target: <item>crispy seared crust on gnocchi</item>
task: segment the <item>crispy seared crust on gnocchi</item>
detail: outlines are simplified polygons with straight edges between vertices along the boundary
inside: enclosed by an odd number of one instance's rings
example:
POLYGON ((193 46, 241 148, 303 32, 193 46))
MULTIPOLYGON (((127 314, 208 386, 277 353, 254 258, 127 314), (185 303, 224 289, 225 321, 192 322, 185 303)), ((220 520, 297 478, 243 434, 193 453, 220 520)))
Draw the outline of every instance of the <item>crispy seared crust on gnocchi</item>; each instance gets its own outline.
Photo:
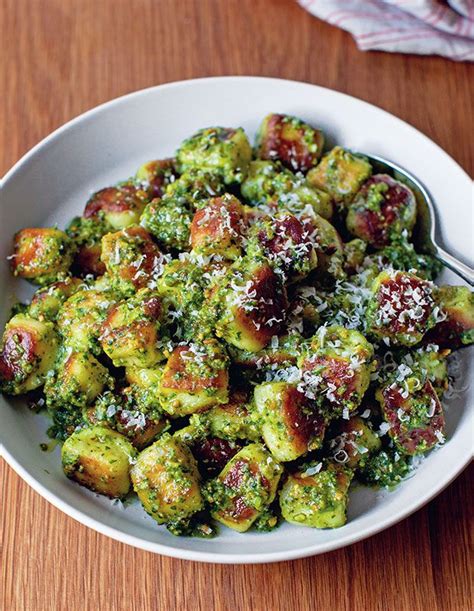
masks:
POLYGON ((150 235, 144 228, 137 225, 133 225, 117 232, 106 234, 102 239, 102 248, 101 259, 105 265, 107 272, 113 280, 117 291, 127 295, 141 288, 153 286, 162 263, 162 256, 158 247, 153 241, 150 235))
POLYGON ((315 450, 321 446, 326 426, 326 420, 315 406, 311 404, 307 397, 293 385, 286 382, 271 382, 257 386, 254 393, 256 408, 262 420, 261 426, 263 439, 273 456, 278 460, 283 462, 295 460, 310 451, 315 450))
POLYGON ((279 160, 293 172, 305 172, 317 164, 322 154, 324 143, 324 137, 321 131, 312 127, 296 117, 274 113, 266 116, 258 130, 256 145, 256 154, 260 159, 279 160))
POLYGON ((43 285, 56 281, 67 273, 72 263, 73 255, 73 246, 66 233, 56 228, 27 228, 15 233, 13 254, 9 257, 10 265, 13 275, 24 278, 36 284, 43 285))
POLYGON ((298 363, 302 373, 302 384, 307 395, 315 400, 326 413, 332 418, 347 414, 355 410, 360 404, 370 382, 370 375, 374 369, 374 348, 359 332, 339 326, 329 327, 321 327, 309 342, 302 354, 298 363))
POLYGON ((307 276, 318 264, 316 237, 313 226, 305 220, 301 221, 295 216, 289 213, 282 212, 274 216, 265 217, 257 221, 251 229, 247 252, 250 256, 263 257, 269 260, 274 270, 285 278, 294 282, 307 276))
POLYGON ((49 372, 53 367, 57 356, 59 345, 58 337, 53 324, 49 322, 36 320, 23 314, 16 314, 6 325, 2 341, 2 349, 0 355, 0 381, 2 390, 9 394, 21 394, 36 389, 44 383, 49 372))
POLYGON ((166 434, 164 434, 160 439, 140 453, 131 471, 133 486, 146 512, 159 523, 165 523, 176 522, 189 519, 193 514, 201 510, 203 504, 199 484, 199 474, 195 460, 187 446, 166 434))
POLYGON ((191 248, 194 253, 205 255, 214 254, 220 255, 225 259, 235 259, 242 254, 242 236, 245 230, 245 210, 237 198, 229 194, 225 194, 221 197, 210 199, 208 203, 195 212, 191 226, 190 233, 191 248))
POLYGON ((207 501, 211 506, 213 516, 216 520, 238 532, 246 532, 262 512, 273 502, 282 471, 282 467, 272 456, 262 444, 254 443, 245 447, 232 458, 217 478, 210 481, 205 489, 205 496, 207 501))
POLYGON ((132 184, 124 184, 117 187, 108 187, 93 194, 87 203, 83 214, 84 218, 102 219, 111 231, 117 231, 138 223, 142 212, 148 200, 148 194, 143 190, 132 184))
POLYGON ((99 339, 103 350, 112 361, 116 367, 122 366, 140 368, 151 368, 164 359, 163 351, 158 347, 160 322, 162 315, 162 304, 160 299, 152 290, 144 288, 140 290, 132 297, 117 304, 110 309, 101 327, 99 339))
POLYGON ((212 406, 221 403, 226 403, 228 398, 228 358, 216 340, 209 339, 199 343, 195 342, 176 347, 170 356, 164 368, 160 383, 160 394, 162 407, 169 414, 173 416, 182 416, 207 409, 212 406))
POLYGON ((409 346, 419 343, 425 333, 444 317, 436 302, 434 288, 431 283, 422 279, 411 273, 382 271, 375 279, 372 286, 372 296, 367 312, 367 328, 370 334, 379 339, 386 340, 391 343, 409 346))
POLYGON ((362 239, 376 248, 381 248, 399 239, 403 232, 410 236, 416 220, 416 199, 414 194, 407 186, 385 174, 379 174, 373 176, 366 181, 349 207, 346 222, 348 230, 354 235, 362 239))
POLYGON ((130 474, 130 467, 136 456, 134 448, 126 438, 118 433, 107 428, 98 425, 89 428, 85 428, 73 433, 65 442, 61 451, 63 468, 67 477, 96 492, 114 498, 121 498, 127 495, 131 487, 130 474))
POLYGON ((101 242, 103 236, 110 230, 102 215, 100 218, 94 217, 86 218, 82 216, 80 217, 75 217, 70 223, 66 230, 75 247, 75 251, 73 263, 70 270, 77 276, 84 278, 90 275, 97 277, 103 275, 106 270, 104 263, 101 260, 102 247, 101 242))
POLYGON ((240 349, 255 352, 264 348, 274 335, 278 335, 283 326, 286 314, 287 300, 285 288, 280 276, 274 272, 270 265, 263 258, 262 263, 251 261, 247 261, 233 265, 219 281, 219 286, 212 298, 216 306, 218 314, 216 325, 216 334, 230 344, 240 349))
POLYGON ((396 381, 377 390, 376 396, 380 404, 384 417, 390 426, 389 433, 398 448, 402 453, 410 455, 424 453, 445 439, 445 422, 442 407, 438 396, 429 380, 422 382, 416 377, 408 377, 401 384, 396 381))
POLYGON ((176 535, 212 537, 216 523, 239 532, 271 530, 281 520, 313 528, 336 528, 345 525, 351 481, 391 489, 413 471, 419 456, 444 443, 447 430, 441 402, 454 394, 450 351, 474 342, 474 296, 466 286, 434 286, 441 265, 430 255, 418 253, 410 238, 418 217, 414 193, 391 176, 375 173, 365 157, 338 146, 325 152, 323 132, 295 116, 273 113, 264 118, 252 149, 243 128, 211 127, 199 130, 180 145, 173 158, 146 161, 132 178, 96 191, 64 232, 56 228, 26 228, 17 233, 10 262, 13 274, 40 285, 30 302, 15 305, 4 332, 0 354, 0 389, 9 395, 28 394, 28 404, 52 418, 48 435, 63 443, 62 462, 67 477, 114 500, 136 493, 146 512, 176 535))

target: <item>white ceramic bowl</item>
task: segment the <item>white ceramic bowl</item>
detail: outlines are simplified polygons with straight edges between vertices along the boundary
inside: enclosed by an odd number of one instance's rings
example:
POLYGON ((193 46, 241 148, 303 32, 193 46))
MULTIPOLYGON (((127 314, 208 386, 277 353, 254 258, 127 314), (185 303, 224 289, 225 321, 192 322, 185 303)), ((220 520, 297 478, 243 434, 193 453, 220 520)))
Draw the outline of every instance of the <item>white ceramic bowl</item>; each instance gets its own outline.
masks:
MULTIPOLYGON (((169 156, 183 139, 199 128, 212 125, 243 126, 251 138, 260 120, 270 111, 291 113, 323 128, 330 142, 386 157, 411 170, 430 190, 438 207, 440 224, 446 248, 465 260, 470 258, 472 222, 471 181, 461 168, 434 143, 406 123, 375 107, 337 92, 302 83, 263 78, 227 77, 178 82, 134 93, 105 104, 82 115, 56 131, 31 150, 3 179, 1 192, 0 253, 0 312, 4 323, 10 306, 15 299, 28 297, 32 291, 28 284, 10 278, 5 258, 9 251, 13 233, 24 226, 65 225, 72 216, 81 212, 91 192, 132 175, 140 164, 150 159, 169 156)), ((185 559, 226 563, 257 563, 292 559, 320 553, 350 544, 386 528, 414 511, 442 490, 463 468, 471 457, 472 434, 471 419, 472 393, 467 389, 461 397, 449 403, 447 414, 448 443, 423 461, 416 474, 391 493, 357 489, 351 495, 348 524, 340 529, 319 531, 284 524, 270 534, 236 534, 222 527, 219 536, 212 540, 174 537, 145 514, 137 503, 126 508, 93 494, 66 479, 61 469, 59 448, 50 453, 42 453, 38 445, 46 440, 47 418, 30 413, 21 401, 2 398, 0 439, 4 458, 35 490, 64 512, 100 532, 124 542, 147 550, 185 559)), ((465 382, 468 378, 468 350, 463 350, 461 378, 465 382)), ((446 272, 443 281, 459 283, 455 276, 446 272)))

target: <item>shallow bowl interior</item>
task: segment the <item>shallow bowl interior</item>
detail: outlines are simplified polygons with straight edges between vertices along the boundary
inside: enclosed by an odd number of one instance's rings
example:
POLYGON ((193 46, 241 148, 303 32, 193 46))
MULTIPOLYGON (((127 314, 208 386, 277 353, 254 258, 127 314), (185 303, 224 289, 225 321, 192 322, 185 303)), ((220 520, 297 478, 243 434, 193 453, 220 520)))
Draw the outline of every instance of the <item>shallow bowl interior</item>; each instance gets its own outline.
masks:
MULTIPOLYGON (((323 128, 329 141, 390 159, 412 171, 429 189, 437 205, 443 242, 449 250, 465 260, 471 258, 471 181, 458 165, 430 140, 410 126, 376 107, 337 92, 306 84, 266 78, 228 77, 174 83, 131 94, 90 111, 55 132, 26 155, 2 180, 0 215, 0 310, 3 323, 13 302, 32 294, 29 286, 10 277, 5 259, 9 251, 13 233, 24 226, 65 225, 72 216, 81 212, 91 192, 132 175, 140 164, 150 159, 170 156, 182 139, 198 128, 211 125, 243 126, 252 138, 261 117, 272 111, 295 114, 323 128)), ((223 528, 215 540, 206 540, 174 537, 144 514, 137 502, 125 507, 120 503, 113 503, 68 481, 62 474, 58 447, 50 453, 41 452, 39 446, 46 438, 47 419, 30 413, 22 401, 2 398, 1 450, 6 459, 29 484, 56 506, 92 528, 127 543, 149 550, 177 557, 212 562, 264 562, 296 558, 323 552, 354 542, 387 527, 415 510, 436 494, 460 472, 471 457, 472 434, 471 425, 472 390, 467 385, 471 352, 465 348, 460 358, 459 393, 447 402, 448 443, 421 462, 417 473, 393 492, 374 492, 361 487, 351 493, 348 525, 336 530, 320 531, 294 527, 286 524, 270 534, 249 533, 240 535, 223 528)), ((461 284, 455 276, 446 271, 442 281, 461 284)))

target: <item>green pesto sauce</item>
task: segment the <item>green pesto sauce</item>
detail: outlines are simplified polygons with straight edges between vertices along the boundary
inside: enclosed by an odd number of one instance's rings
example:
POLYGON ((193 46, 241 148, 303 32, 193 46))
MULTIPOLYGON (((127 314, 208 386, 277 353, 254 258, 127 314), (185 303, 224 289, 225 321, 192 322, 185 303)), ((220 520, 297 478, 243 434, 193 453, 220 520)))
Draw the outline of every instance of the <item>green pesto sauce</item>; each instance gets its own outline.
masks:
POLYGON ((275 507, 271 506, 263 510, 254 523, 255 529, 260 532, 270 532, 279 526, 279 516, 277 512, 275 507))
POLYGON ((63 405, 49 411, 52 417, 53 424, 48 428, 47 433, 49 437, 63 441, 71 435, 77 427, 84 426, 86 423, 83 417, 82 411, 76 408, 63 405))
POLYGON ((249 464, 240 460, 240 473, 239 484, 237 489, 225 483, 219 478, 208 481, 203 488, 203 495, 205 499, 210 505, 213 511, 221 510, 225 511, 233 507, 236 496, 241 497, 244 501, 246 506, 254 509, 257 511, 262 511, 268 501, 268 491, 263 482, 261 474, 258 471, 255 475, 250 468, 249 464))
MULTIPOLYGON (((327 470, 321 472, 314 476, 315 484, 309 483, 305 486, 304 479, 301 482, 301 490, 308 501, 310 505, 316 507, 320 511, 333 511, 339 504, 339 488, 337 480, 337 472, 327 470)), ((299 498, 299 493, 296 498, 299 498)))
POLYGON ((388 450, 382 450, 369 458, 362 469, 359 474, 359 479, 364 483, 379 488, 392 488, 399 484, 408 474, 411 469, 408 459, 394 450, 386 449, 388 450))
POLYGON ((153 200, 145 209, 141 218, 141 224, 157 238, 158 243, 168 249, 175 249, 181 251, 189 250, 190 229, 192 218, 192 213, 187 207, 181 203, 179 199, 172 196, 165 196, 160 200, 153 200))
POLYGON ((186 519, 171 521, 166 524, 167 529, 174 535, 200 538, 205 539, 211 539, 217 536, 217 528, 208 515, 200 512, 189 519, 186 519))
POLYGON ((382 249, 378 253, 378 257, 397 270, 403 271, 416 270, 417 275, 428 280, 433 280, 438 276, 442 269, 442 264, 431 255, 420 254, 415 251, 414 246, 399 234, 395 243, 382 249))

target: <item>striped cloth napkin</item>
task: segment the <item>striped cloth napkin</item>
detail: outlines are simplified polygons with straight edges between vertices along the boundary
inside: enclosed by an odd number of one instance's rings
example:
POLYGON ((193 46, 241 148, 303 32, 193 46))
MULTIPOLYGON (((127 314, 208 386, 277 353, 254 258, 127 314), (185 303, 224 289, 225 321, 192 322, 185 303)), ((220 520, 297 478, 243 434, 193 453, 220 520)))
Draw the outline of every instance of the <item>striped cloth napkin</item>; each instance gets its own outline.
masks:
POLYGON ((458 61, 474 61, 474 0, 298 0, 301 5, 317 17, 350 32, 361 50, 377 50, 428 55, 440 55, 458 61))

